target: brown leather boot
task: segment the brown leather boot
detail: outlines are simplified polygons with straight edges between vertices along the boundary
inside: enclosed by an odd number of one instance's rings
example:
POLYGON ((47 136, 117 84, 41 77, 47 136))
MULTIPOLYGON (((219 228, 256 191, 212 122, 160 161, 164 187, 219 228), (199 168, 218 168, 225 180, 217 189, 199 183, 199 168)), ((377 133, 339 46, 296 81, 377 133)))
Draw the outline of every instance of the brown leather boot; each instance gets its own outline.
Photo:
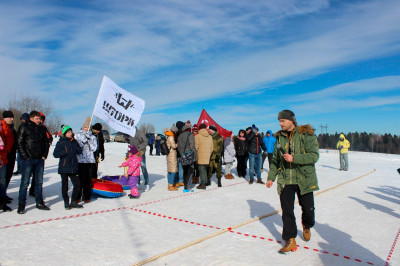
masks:
POLYGON ((168 190, 171 191, 176 191, 179 189, 173 185, 168 184, 170 185, 168 185, 168 190))
POLYGON ((184 186, 184 183, 177 183, 176 186, 179 187, 184 186))
POLYGON ((304 241, 309 241, 311 237, 311 233, 310 228, 306 228, 303 224, 303 237, 304 241))
POLYGON ((230 179, 234 179, 234 176, 230 174, 229 173, 230 179))
POLYGON ((286 239, 285 246, 280 249, 278 253, 285 254, 289 252, 293 252, 297 250, 297 248, 295 238, 289 238, 291 239, 287 240, 286 239))
POLYGON ((230 178, 229 174, 226 174, 225 177, 225 179, 230 179, 230 178))
POLYGON ((198 184, 199 182, 199 177, 192 177, 192 184, 198 184))

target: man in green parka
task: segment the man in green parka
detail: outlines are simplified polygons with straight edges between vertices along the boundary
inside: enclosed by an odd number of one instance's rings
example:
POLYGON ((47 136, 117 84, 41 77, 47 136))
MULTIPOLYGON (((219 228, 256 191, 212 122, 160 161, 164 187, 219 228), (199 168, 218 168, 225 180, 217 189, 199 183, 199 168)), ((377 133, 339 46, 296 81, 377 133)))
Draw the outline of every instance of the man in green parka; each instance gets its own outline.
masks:
POLYGON ((289 110, 283 110, 278 115, 278 119, 282 130, 277 133, 275 148, 272 161, 268 175, 266 186, 270 188, 278 176, 277 188, 281 203, 283 227, 282 237, 286 245, 279 250, 280 253, 286 253, 290 251, 296 251, 297 248, 295 239, 297 235, 297 229, 294 210, 295 193, 297 195, 302 211, 303 239, 309 242, 311 235, 310 229, 315 225, 314 202, 313 192, 319 189, 316 175, 315 164, 319 158, 319 145, 313 129, 310 125, 298 126, 294 113, 289 110))
POLYGON ((209 128, 210 135, 212 136, 213 142, 213 151, 211 155, 209 164, 208 173, 208 180, 206 185, 209 186, 211 183, 211 178, 213 174, 214 170, 216 172, 216 176, 218 181, 218 187, 222 186, 221 182, 222 174, 222 163, 221 163, 223 148, 224 148, 223 143, 223 139, 220 134, 219 134, 215 125, 210 125, 209 128))

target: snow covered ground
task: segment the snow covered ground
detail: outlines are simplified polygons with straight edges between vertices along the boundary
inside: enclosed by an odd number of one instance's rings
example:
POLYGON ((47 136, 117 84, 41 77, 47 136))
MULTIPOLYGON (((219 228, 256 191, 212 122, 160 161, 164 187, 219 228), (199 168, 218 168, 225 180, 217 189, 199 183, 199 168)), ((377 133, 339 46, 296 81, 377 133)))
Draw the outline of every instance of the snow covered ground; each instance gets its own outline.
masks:
MULTIPOLYGON (((46 163, 44 182, 44 198, 51 211, 36 210, 32 196, 28 198, 26 214, 20 215, 16 213, 20 176, 12 178, 7 194, 15 200, 9 205, 14 210, 10 213, 0 213, 0 265, 131 265, 159 255, 159 259, 152 261, 148 265, 370 265, 384 265, 392 249, 393 253, 389 261, 391 265, 400 265, 400 243, 394 244, 400 228, 400 177, 396 171, 400 166, 400 155, 349 152, 350 172, 338 171, 338 152, 321 150, 317 170, 321 194, 315 195, 316 215, 316 224, 312 231, 311 242, 304 242, 301 237, 301 208, 296 204, 296 214, 299 234, 296 240, 299 247, 296 252, 284 256, 277 252, 280 247, 282 225, 280 213, 258 220, 256 218, 281 209, 275 185, 271 190, 260 184, 249 185, 246 180, 237 178, 234 170, 235 180, 223 180, 223 187, 218 189, 214 175, 212 185, 205 191, 197 191, 193 193, 171 192, 167 190, 165 157, 147 156, 147 160, 151 189, 142 193, 140 199, 129 199, 126 195, 114 199, 95 197, 83 209, 65 210, 62 201, 60 177, 57 173, 58 161, 50 155, 46 163), (363 175, 366 176, 325 192, 323 191, 363 175), (178 248, 176 253, 163 256, 165 252, 178 248), (224 230, 227 232, 212 236, 224 230), (257 221, 245 224, 252 219, 257 221), (196 241, 200 243, 191 246, 196 241)), ((123 170, 117 167, 123 159, 128 144, 116 143, 105 143, 106 159, 99 166, 100 175, 109 175, 121 174, 123 170)), ((267 176, 265 171, 262 175, 264 182, 267 176)))

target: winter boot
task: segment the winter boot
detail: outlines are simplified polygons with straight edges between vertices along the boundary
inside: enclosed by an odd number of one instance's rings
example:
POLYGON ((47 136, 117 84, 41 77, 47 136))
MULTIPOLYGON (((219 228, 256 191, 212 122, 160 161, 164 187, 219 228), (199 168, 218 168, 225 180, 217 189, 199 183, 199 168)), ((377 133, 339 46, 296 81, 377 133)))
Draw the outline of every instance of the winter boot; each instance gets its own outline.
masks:
POLYGON ((253 184, 254 180, 254 178, 250 178, 249 184, 253 184))
POLYGON ((296 243, 295 238, 289 238, 291 239, 287 240, 286 239, 285 246, 280 249, 279 252, 279 253, 283 254, 287 254, 289 252, 293 252, 297 250, 297 246, 296 243))
POLYGON ((168 184, 168 190, 171 191, 177 191, 178 189, 176 186, 168 184))
POLYGON ((83 206, 79 204, 75 201, 72 201, 70 205, 71 208, 83 208, 83 206))
POLYGON ((184 183, 181 182, 176 184, 178 188, 179 187, 184 186, 184 183))
POLYGON ((218 178, 218 187, 222 187, 221 180, 221 178, 222 177, 218 178))
POLYGON ((6 199, 2 199, 0 203, 0 208, 5 212, 11 212, 12 210, 11 208, 6 205, 6 199))
POLYGON ((131 190, 130 196, 131 195, 134 197, 139 198, 140 195, 137 187, 133 187, 131 190))
POLYGON ((18 206, 17 213, 20 214, 24 214, 25 212, 25 203, 19 203, 18 206))
POLYGON ((199 182, 199 177, 192 177, 192 184, 198 184, 199 182))
POLYGON ((258 179, 257 182, 259 184, 266 184, 260 179, 258 179))
POLYGON ((230 179, 234 179, 234 177, 231 173, 230 175, 229 173, 230 179))
POLYGON ((206 189, 206 185, 202 184, 199 185, 195 188, 200 189, 206 190, 204 189, 206 189))
POLYGON ((45 205, 44 201, 41 202, 36 204, 36 208, 40 210, 50 210, 50 208, 45 205))
POLYGON ((303 225, 303 237, 304 241, 309 241, 311 237, 311 233, 310 228, 308 228, 303 225))
POLYGON ((70 210, 71 208, 69 203, 69 199, 68 201, 64 201, 64 204, 65 210, 70 210))
POLYGON ((130 194, 127 196, 131 199, 138 199, 139 197, 140 196, 135 196, 131 194, 130 194))
POLYGON ((183 192, 185 193, 194 192, 194 190, 186 189, 184 189, 183 192))
POLYGON ((211 184, 211 178, 207 178, 207 181, 206 186, 210 186, 211 184))

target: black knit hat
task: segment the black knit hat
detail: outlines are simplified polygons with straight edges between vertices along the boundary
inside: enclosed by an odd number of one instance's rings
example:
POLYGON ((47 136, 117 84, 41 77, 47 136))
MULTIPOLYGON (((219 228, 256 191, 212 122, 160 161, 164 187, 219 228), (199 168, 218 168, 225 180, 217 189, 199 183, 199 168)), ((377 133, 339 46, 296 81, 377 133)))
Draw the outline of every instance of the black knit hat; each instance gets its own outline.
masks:
POLYGON ((283 111, 279 112, 278 116, 278 120, 283 119, 291 120, 296 126, 297 123, 296 118, 294 113, 292 111, 288 110, 281 110, 283 111))
POLYGON ((93 125, 92 128, 92 129, 100 131, 102 130, 102 125, 99 123, 97 123, 93 125))
POLYGON ((4 119, 5 118, 9 118, 12 117, 13 119, 14 115, 12 112, 13 111, 4 111, 2 115, 4 119))
POLYGON ((217 132, 218 131, 216 126, 215 125, 211 125, 210 124, 209 129, 217 132))

